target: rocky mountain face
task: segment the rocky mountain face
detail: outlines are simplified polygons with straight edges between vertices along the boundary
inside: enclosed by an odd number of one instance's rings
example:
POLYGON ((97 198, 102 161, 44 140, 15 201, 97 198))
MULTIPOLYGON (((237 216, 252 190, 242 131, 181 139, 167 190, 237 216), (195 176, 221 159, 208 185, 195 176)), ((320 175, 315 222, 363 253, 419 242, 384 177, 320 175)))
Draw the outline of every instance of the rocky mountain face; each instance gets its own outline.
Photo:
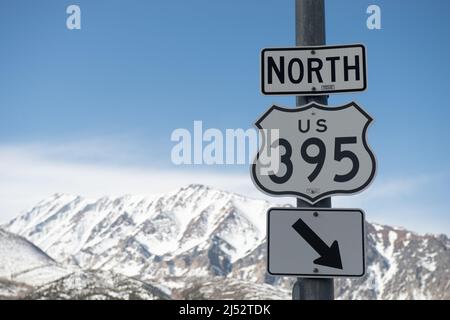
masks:
MULTIPOLYGON (((7 230, 24 238, 33 243, 46 260, 42 263, 69 270, 51 281, 35 284, 17 280, 13 277, 0 275, 11 284, 31 285, 33 289, 28 293, 28 297, 39 298, 57 297, 106 298, 168 298, 196 298, 289 299, 293 279, 273 277, 266 274, 265 254, 266 214, 268 208, 274 205, 262 200, 255 200, 200 185, 191 185, 167 194, 147 196, 127 196, 115 198, 88 199, 77 196, 57 194, 41 202, 29 211, 3 226, 7 230), (113 274, 115 280, 108 282, 107 272, 113 274), (76 289, 66 283, 80 283, 76 289), (123 288, 112 292, 112 288, 123 288)), ((406 230, 368 223, 368 266, 367 275, 360 279, 344 279, 336 281, 336 294, 339 299, 450 299, 450 240, 445 236, 420 235, 406 230)), ((3 260, 11 261, 7 254, 3 260)))
POLYGON ((64 299, 87 300, 137 300, 170 299, 170 296, 162 290, 151 284, 110 272, 98 271, 80 271, 71 273, 64 277, 29 291, 22 297, 25 299, 64 299))

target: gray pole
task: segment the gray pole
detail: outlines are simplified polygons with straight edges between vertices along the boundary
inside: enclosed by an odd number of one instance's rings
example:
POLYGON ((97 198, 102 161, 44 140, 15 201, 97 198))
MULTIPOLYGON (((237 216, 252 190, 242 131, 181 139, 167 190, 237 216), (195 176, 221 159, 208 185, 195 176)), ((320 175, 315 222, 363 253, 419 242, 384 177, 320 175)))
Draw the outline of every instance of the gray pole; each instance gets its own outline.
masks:
MULTIPOLYGON (((324 0, 296 0, 296 46, 324 45, 326 43, 325 20, 325 7, 324 0)), ((310 278, 298 278, 293 288, 292 296, 294 300, 334 300, 334 280, 331 278, 316 279, 310 278)), ((328 103, 328 96, 300 96, 296 98, 297 106, 301 106, 313 101, 325 105, 328 103)), ((300 199, 297 199, 297 207, 310 207, 331 208, 331 198, 327 198, 312 206, 308 203, 300 199)))

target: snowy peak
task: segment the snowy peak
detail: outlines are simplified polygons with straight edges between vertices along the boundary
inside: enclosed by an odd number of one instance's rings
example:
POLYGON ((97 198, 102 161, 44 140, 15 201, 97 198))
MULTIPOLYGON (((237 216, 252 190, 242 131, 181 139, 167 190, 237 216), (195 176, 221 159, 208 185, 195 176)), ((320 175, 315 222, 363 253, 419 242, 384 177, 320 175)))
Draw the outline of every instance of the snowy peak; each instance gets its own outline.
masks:
MULTIPOLYGON (((292 287, 292 279, 269 276, 266 272, 266 215, 268 208, 274 205, 262 200, 256 200, 196 184, 183 187, 166 194, 150 195, 129 195, 113 198, 106 197, 91 199, 73 195, 55 194, 5 226, 10 231, 16 233, 33 242, 60 264, 77 264, 81 269, 119 274, 146 282, 163 282, 176 292, 188 297, 190 293, 177 290, 186 287, 186 282, 193 283, 207 279, 214 283, 220 280, 229 283, 238 282, 237 287, 250 283, 268 284, 282 291, 283 297, 292 287)), ((367 223, 367 275, 359 279, 337 279, 336 295, 341 299, 450 299, 450 241, 446 236, 420 235, 407 230, 367 223)), ((220 297, 220 288, 208 287, 210 297, 220 297)), ((47 286, 42 295, 55 291, 53 286, 47 286)), ((131 286, 139 290, 140 285, 134 282, 131 286)), ((73 279, 79 276, 73 275, 66 279, 73 279)))
MULTIPOLYGON (((264 201, 247 199, 241 196, 214 189, 201 185, 190 185, 163 195, 136 196, 128 195, 116 198, 87 199, 77 196, 57 194, 41 202, 28 212, 12 221, 5 227, 9 230, 25 237, 40 247, 58 261, 75 260, 81 267, 96 268, 107 266, 114 269, 123 264, 123 260, 140 261, 151 256, 169 258, 195 249, 205 249, 221 242, 220 249, 228 255, 231 262, 238 260, 262 243, 265 236, 265 212, 270 205, 264 201)), ((141 271, 137 264, 128 268, 127 274, 141 271)))

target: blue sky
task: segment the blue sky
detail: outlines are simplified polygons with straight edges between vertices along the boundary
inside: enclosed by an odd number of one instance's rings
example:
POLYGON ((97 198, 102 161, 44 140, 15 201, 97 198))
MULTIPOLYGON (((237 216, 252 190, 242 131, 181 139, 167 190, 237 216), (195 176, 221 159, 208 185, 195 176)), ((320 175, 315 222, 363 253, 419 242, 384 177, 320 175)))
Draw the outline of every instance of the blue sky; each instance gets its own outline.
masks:
MULTIPOLYGON (((250 181, 247 166, 223 167, 175 167, 170 163, 171 133, 176 128, 192 128, 194 120, 203 120, 205 128, 247 128, 273 103, 294 107, 294 97, 264 97, 259 92, 259 53, 263 47, 290 46, 294 44, 294 0, 208 1, 83 0, 75 1, 51 0, 42 1, 0 0, 0 154, 3 165, 0 169, 0 223, 26 209, 38 199, 55 192, 75 192, 95 196, 102 193, 163 191, 181 184, 200 181, 257 197, 258 192, 245 184, 250 181), (79 4, 82 14, 82 30, 66 29, 66 7, 71 4, 79 4), (156 178, 172 180, 159 188, 152 188, 156 178), (86 179, 77 180, 69 174, 75 172, 86 179), (223 177, 237 177, 233 182, 223 177), (129 184, 116 183, 128 179, 129 184)), ((450 39, 450 2, 443 0, 420 1, 392 0, 387 1, 327 0, 327 44, 365 43, 368 50, 369 87, 367 92, 332 96, 329 104, 340 105, 356 99, 376 120, 369 132, 369 140, 377 157, 379 168, 375 184, 365 193, 355 197, 336 199, 336 205, 359 206, 365 209, 369 220, 404 226, 421 232, 450 233, 450 211, 446 201, 450 176, 450 108, 446 95, 450 90, 450 39), (380 5, 382 12, 382 30, 368 30, 366 9, 371 4, 380 5)))

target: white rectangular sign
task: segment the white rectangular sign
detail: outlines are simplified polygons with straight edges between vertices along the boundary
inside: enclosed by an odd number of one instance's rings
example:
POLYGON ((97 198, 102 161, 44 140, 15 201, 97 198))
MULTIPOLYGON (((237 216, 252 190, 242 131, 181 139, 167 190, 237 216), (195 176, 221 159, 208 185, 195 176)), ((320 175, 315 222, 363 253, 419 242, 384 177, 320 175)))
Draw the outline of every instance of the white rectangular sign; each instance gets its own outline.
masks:
POLYGON ((362 277, 365 273, 365 221, 363 211, 358 209, 300 208, 271 208, 268 213, 268 272, 273 275, 305 277, 362 277))
POLYGON ((262 63, 261 74, 261 89, 263 94, 268 95, 325 95, 331 93, 338 93, 364 91, 367 87, 366 60, 366 51, 364 45, 360 44, 355 45, 325 46, 282 48, 271 48, 263 50, 261 56, 262 63))

